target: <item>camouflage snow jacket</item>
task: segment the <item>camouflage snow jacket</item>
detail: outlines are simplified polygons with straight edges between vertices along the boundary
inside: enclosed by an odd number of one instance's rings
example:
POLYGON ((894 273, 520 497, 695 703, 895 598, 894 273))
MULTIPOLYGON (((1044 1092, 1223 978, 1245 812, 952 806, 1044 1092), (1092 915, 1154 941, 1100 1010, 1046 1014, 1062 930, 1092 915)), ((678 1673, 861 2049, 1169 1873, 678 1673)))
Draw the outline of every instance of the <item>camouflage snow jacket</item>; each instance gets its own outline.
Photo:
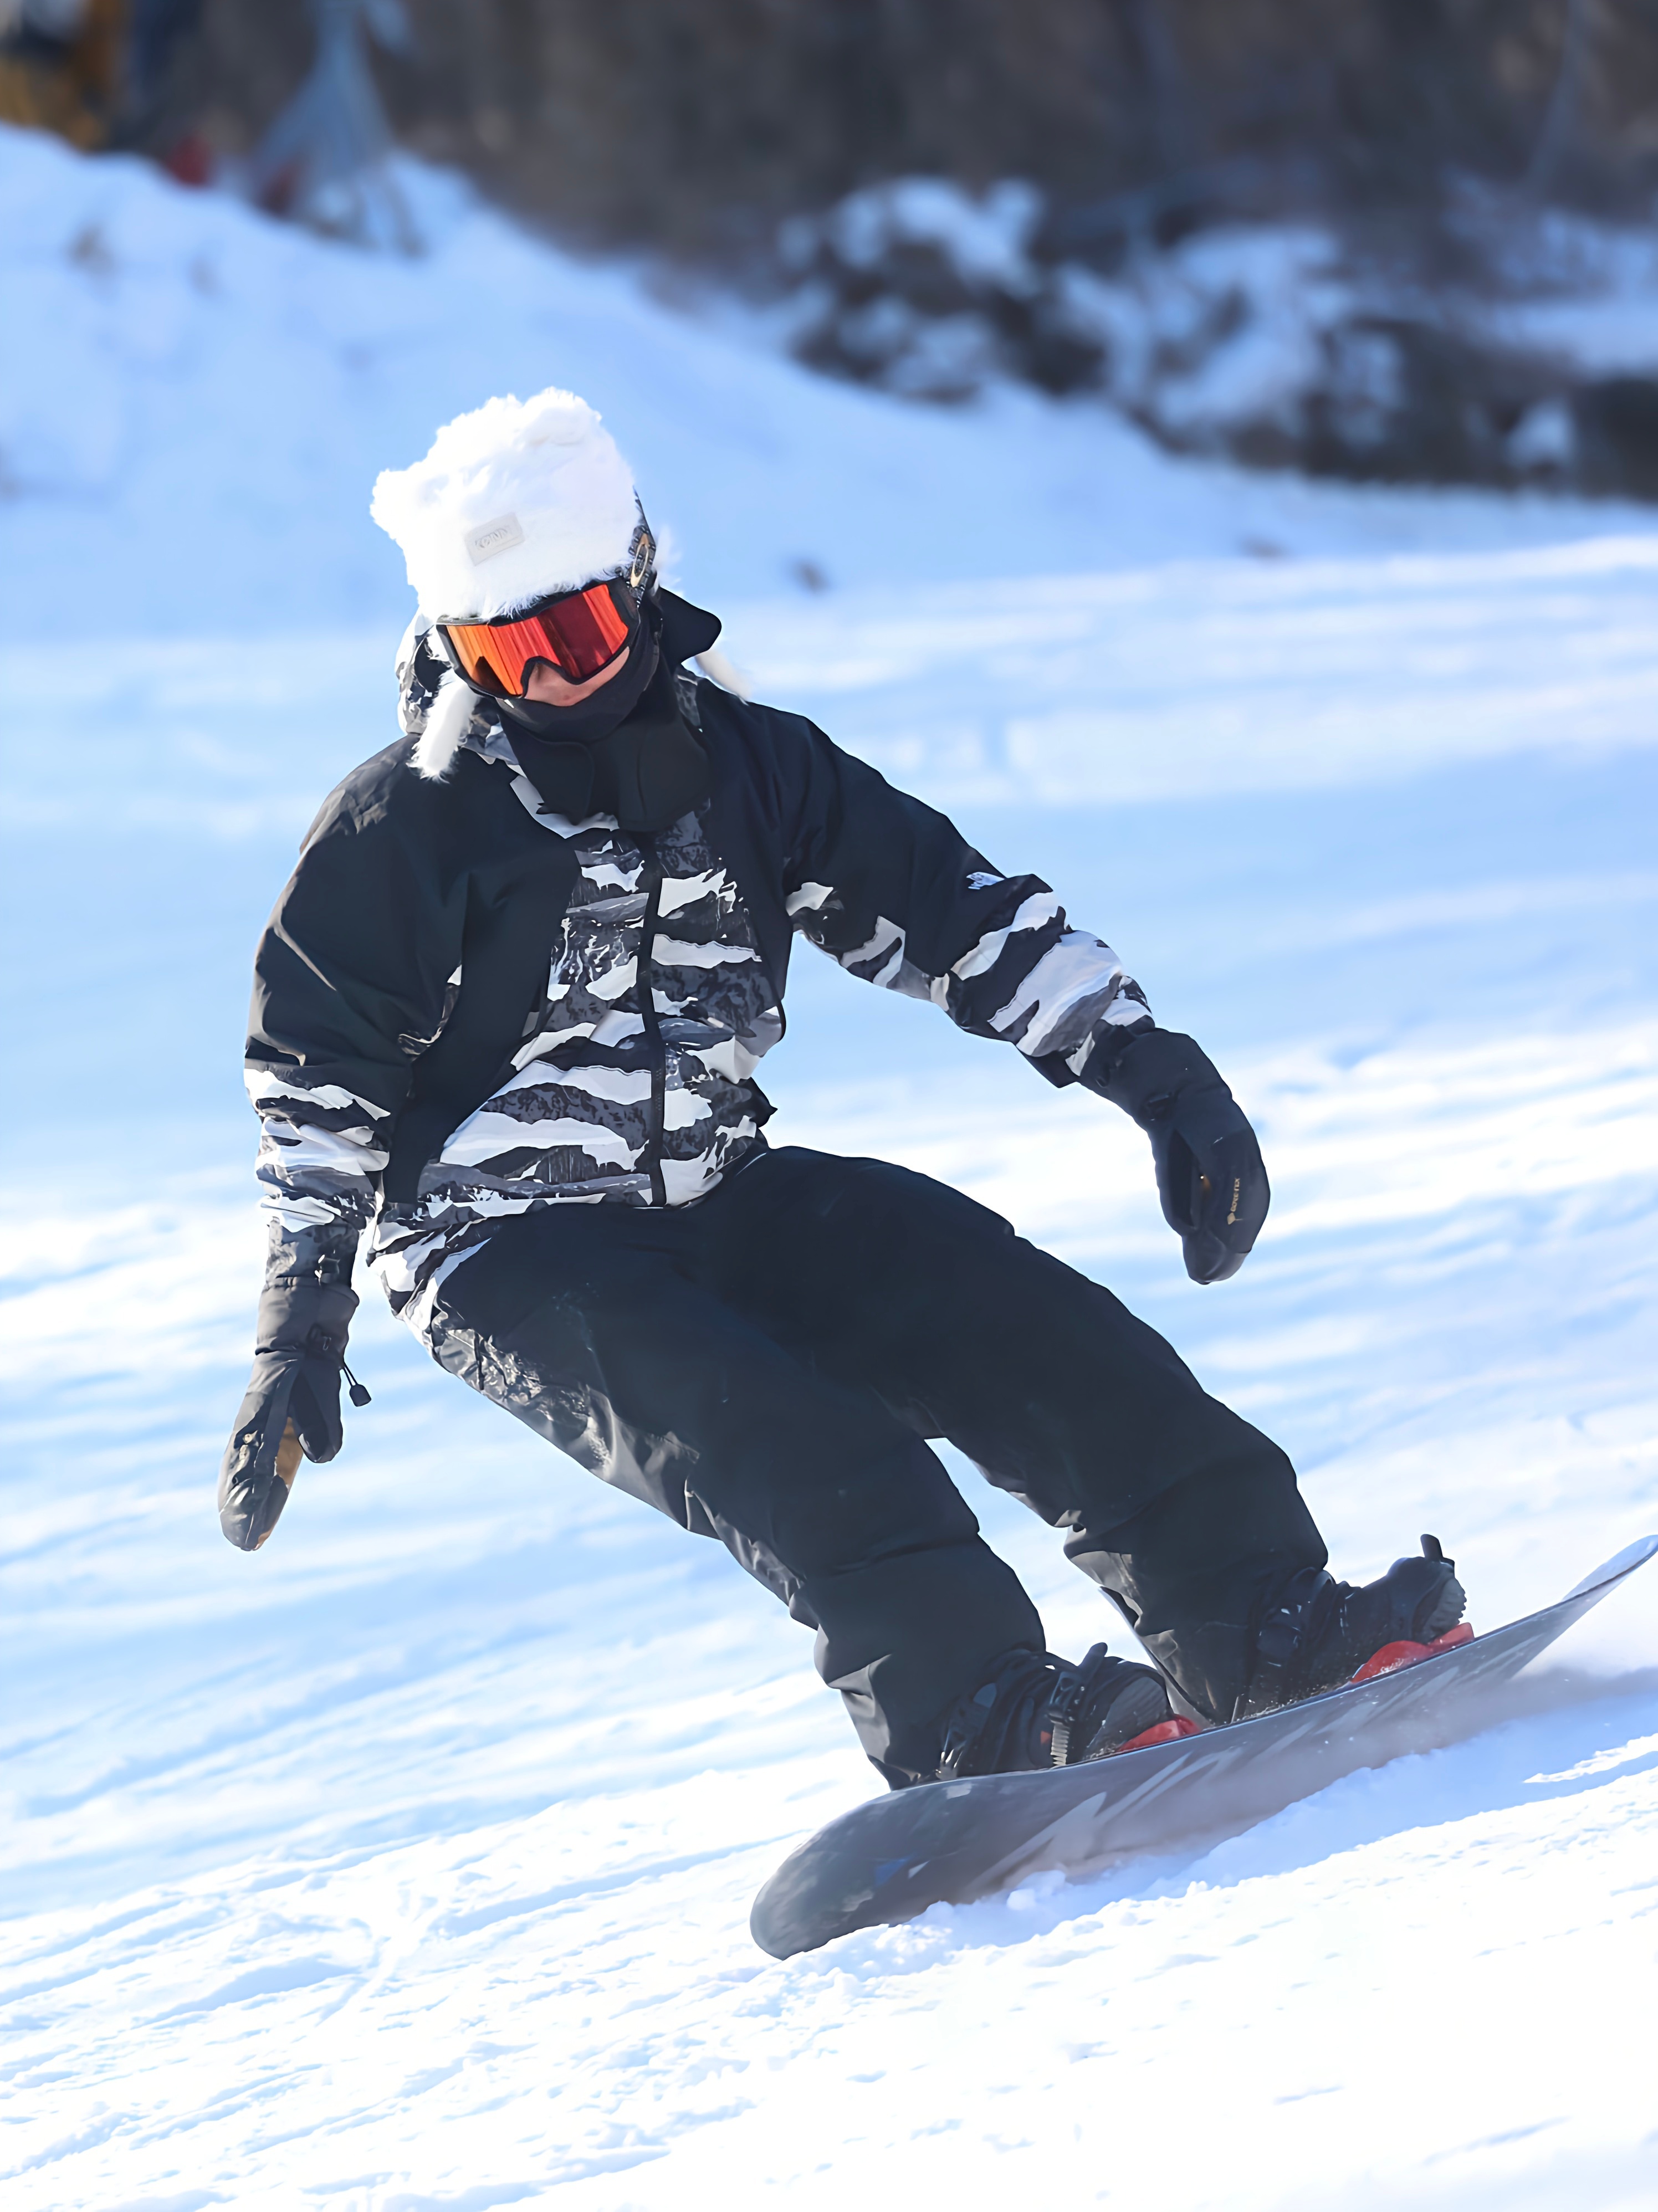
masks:
POLYGON ((939 814, 892 787, 802 717, 750 703, 682 675, 678 697, 711 762, 708 799, 665 832, 630 834, 604 813, 577 823, 551 812, 519 768, 501 726, 478 714, 442 781, 418 771, 411 737, 361 765, 325 801, 258 947, 247 1063, 248 1090, 264 1125, 258 1173, 276 1234, 372 1229, 369 1256, 395 1309, 425 1335, 440 1283, 505 1219, 551 1204, 695 1204, 757 1146, 770 1109, 753 1073, 783 1032, 782 999, 793 936, 802 934, 858 978, 935 1003, 964 1030, 1013 1044, 1054 1082, 1075 1081, 1102 1036, 1151 1019, 1143 996, 1107 945, 1069 927, 1059 901, 1035 877, 1004 877, 939 814))

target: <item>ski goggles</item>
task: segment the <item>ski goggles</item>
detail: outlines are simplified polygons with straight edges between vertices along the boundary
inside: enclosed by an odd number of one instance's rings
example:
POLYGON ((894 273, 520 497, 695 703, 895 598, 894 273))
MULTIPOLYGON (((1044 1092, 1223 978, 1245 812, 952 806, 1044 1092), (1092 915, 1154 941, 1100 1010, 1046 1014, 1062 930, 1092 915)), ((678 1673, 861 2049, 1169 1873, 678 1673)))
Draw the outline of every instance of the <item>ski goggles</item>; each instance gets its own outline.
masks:
POLYGON ((583 684, 615 661, 635 635, 655 550, 649 531, 642 526, 635 534, 627 574, 605 579, 577 592, 555 595, 510 617, 482 623, 445 623, 438 625, 462 673, 476 687, 501 696, 523 696, 526 672, 535 660, 547 661, 570 683, 583 684))

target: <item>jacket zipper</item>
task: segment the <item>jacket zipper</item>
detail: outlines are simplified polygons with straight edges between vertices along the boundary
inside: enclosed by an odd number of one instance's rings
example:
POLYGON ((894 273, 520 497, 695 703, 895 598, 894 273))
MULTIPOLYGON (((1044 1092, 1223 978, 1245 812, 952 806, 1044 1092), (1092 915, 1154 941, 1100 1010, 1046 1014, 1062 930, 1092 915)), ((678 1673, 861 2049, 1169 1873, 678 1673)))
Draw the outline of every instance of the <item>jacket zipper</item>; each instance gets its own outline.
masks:
POLYGON ((648 890, 647 905, 642 920, 637 986, 640 1011, 650 1046, 651 1091, 649 1121, 643 1158, 650 1179, 652 1205, 665 1206, 665 1188, 660 1166, 665 1115, 665 1052, 654 1001, 654 946, 659 917, 663 872, 653 837, 640 836, 648 890))

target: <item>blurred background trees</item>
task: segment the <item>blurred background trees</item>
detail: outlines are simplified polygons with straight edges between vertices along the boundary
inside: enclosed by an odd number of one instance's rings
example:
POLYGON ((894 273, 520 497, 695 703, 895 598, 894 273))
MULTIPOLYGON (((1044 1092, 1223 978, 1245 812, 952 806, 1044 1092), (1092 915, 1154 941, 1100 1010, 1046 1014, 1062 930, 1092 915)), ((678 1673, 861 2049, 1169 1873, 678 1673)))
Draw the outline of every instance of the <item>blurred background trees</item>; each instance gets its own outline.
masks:
MULTIPOLYGON (((1316 204, 1367 210, 1420 208, 1456 173, 1600 206, 1630 204, 1658 175, 1658 7, 1650 0, 404 0, 410 40, 375 58, 380 86, 398 137, 419 151, 470 167, 500 197, 573 233, 702 254, 741 251, 779 220, 896 175, 935 174, 973 187, 1019 176, 1077 212, 1148 193, 1164 232, 1224 205, 1254 213, 1316 204)), ((232 151, 254 143, 300 83, 313 50, 313 27, 301 0, 202 0, 196 95, 207 137, 232 151)))
MULTIPOLYGON (((927 173, 974 186, 1020 176, 1078 212, 1146 195, 1164 231, 1221 208, 1417 209, 1455 172, 1596 206, 1628 205, 1658 174, 1658 6, 1651 0, 636 0, 604 9, 587 0, 400 0, 408 34, 380 38, 374 65, 394 129, 410 147, 472 170, 499 197, 572 233, 704 255, 740 250, 778 221, 893 176, 927 173)), ((11 76, 28 71, 41 87, 42 120, 167 154, 189 131, 221 155, 250 152, 300 87, 316 51, 315 11, 303 0, 0 0, 11 76), (54 58, 71 99, 48 85, 54 58)))
POLYGON ((1647 244, 1658 172, 1658 0, 0 0, 0 117, 153 155, 188 181, 227 181, 270 209, 367 245, 418 247, 387 155, 393 145, 466 170, 489 196, 571 245, 634 251, 744 289, 776 339, 815 368, 926 401, 962 401, 1002 377, 1115 404, 1169 447, 1349 477, 1658 493, 1658 346, 1629 303, 1658 296, 1658 247, 1647 244), (1565 295, 1601 299, 1599 325, 1549 315, 1565 295))

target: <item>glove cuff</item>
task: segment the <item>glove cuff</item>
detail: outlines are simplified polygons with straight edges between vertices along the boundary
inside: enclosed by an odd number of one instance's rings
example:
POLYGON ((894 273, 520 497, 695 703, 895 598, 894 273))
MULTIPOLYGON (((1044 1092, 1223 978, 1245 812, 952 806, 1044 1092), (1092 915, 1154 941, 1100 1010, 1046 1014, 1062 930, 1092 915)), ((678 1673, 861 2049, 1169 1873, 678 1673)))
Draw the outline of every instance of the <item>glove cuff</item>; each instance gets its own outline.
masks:
POLYGON ((348 1285, 327 1283, 312 1276, 268 1279, 260 1295, 256 1332, 256 1355, 331 1357, 337 1364, 347 1345, 349 1326, 360 1301, 348 1285))
POLYGON ((270 1223, 265 1267, 266 1285, 313 1278, 323 1283, 348 1285, 350 1282, 361 1231, 355 1225, 331 1221, 290 1231, 274 1220, 270 1223))
POLYGON ((1191 1037, 1151 1026, 1130 1031, 1108 1057, 1097 1048, 1082 1077, 1084 1085, 1127 1113, 1143 1130, 1151 1131, 1172 1114, 1177 1098, 1199 1091, 1218 1090, 1230 1100, 1231 1095, 1216 1067, 1191 1037))

